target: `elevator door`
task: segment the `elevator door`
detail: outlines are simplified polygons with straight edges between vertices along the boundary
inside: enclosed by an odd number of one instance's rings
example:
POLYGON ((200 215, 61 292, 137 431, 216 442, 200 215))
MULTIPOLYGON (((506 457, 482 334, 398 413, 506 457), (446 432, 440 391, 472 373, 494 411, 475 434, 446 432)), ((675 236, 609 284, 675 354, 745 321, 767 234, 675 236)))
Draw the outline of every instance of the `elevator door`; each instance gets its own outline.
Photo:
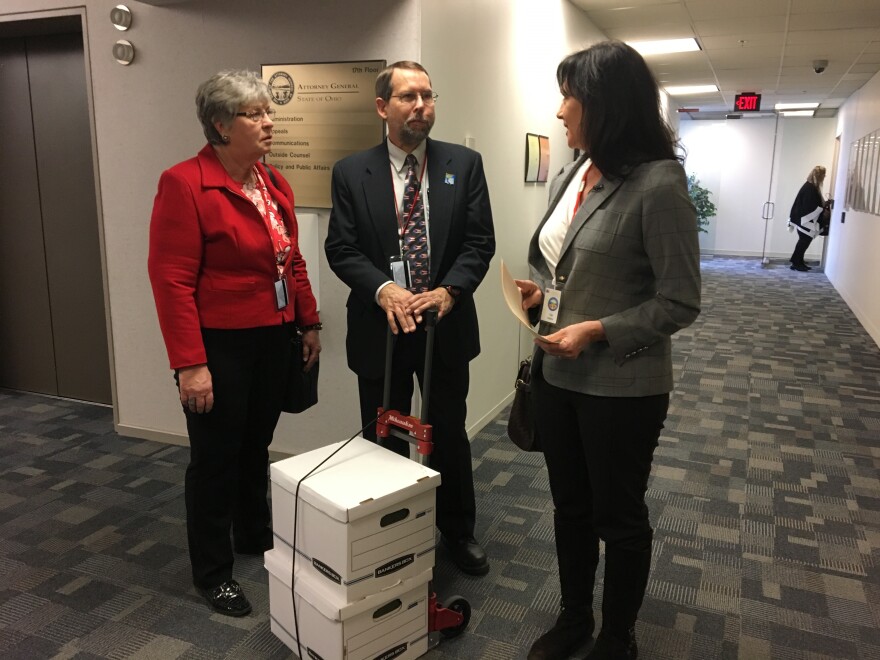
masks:
POLYGON ((0 172, 0 386, 110 404, 111 390, 95 189, 82 38, 81 33, 0 39, 0 172))

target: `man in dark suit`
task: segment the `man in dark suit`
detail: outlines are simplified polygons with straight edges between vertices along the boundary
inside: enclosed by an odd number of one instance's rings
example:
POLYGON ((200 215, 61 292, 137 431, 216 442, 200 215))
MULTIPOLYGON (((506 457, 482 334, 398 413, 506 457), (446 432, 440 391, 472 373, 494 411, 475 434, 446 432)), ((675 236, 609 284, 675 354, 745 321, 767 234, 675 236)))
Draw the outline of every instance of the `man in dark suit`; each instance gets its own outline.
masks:
MULTIPOLYGON (((332 207, 325 249, 330 267, 352 290, 347 302, 347 364, 358 375, 361 415, 367 436, 375 441, 375 418, 383 397, 385 345, 388 326, 395 335, 390 408, 409 414, 416 376, 423 391, 425 336, 421 325, 424 312, 434 307, 439 313, 435 336, 428 419, 433 428, 434 449, 430 465, 443 475, 437 495, 436 523, 456 565, 467 574, 484 575, 490 570, 486 554, 474 537, 475 505, 470 447, 465 427, 470 362, 480 351, 478 326, 473 294, 487 272, 495 247, 489 196, 480 155, 466 147, 427 139, 434 122, 435 95, 427 71, 416 62, 392 63, 376 80, 377 112, 387 123, 388 139, 378 146, 343 159, 334 166, 332 181, 332 207)), ((392 437, 383 442, 389 449, 408 456, 409 443, 392 437)))

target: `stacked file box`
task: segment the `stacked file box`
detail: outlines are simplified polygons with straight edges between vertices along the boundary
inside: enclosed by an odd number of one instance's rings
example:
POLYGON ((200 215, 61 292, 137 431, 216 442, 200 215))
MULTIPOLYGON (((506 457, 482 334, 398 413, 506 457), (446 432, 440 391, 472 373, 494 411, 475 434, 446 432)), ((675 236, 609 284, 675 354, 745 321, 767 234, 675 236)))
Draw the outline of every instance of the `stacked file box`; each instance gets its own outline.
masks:
POLYGON ((275 548, 264 555, 269 574, 271 631, 296 653, 325 660, 388 657, 414 659, 427 651, 428 589, 434 563, 435 491, 440 482, 440 474, 359 437, 349 442, 334 444, 270 465, 275 548), (338 452, 300 483, 303 478, 338 448, 338 452), (299 484, 299 505, 294 497, 299 484))

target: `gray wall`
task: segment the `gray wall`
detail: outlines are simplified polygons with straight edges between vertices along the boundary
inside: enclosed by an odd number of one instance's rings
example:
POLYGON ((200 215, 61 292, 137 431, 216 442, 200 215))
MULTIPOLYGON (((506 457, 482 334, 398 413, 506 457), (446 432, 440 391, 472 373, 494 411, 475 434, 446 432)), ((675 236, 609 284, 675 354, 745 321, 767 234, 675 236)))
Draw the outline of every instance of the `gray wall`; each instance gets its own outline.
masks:
MULTIPOLYGON (((419 58, 420 4, 409 0, 259 0, 199 0, 156 6, 131 0, 128 4, 134 15, 133 28, 122 34, 111 25, 109 15, 117 0, 85 0, 75 4, 61 0, 3 0, 0 22, 67 14, 83 14, 87 73, 92 89, 91 106, 97 162, 98 200, 105 259, 105 279, 110 315, 117 429, 135 436, 169 439, 184 434, 184 425, 154 311, 146 269, 148 223, 160 171, 195 154, 205 141, 194 113, 194 94, 197 84, 224 67, 258 69, 262 63, 419 58), (111 46, 120 37, 133 42, 137 57, 130 67, 119 66, 111 56, 111 46)), ((321 278, 322 317, 326 328, 323 339, 321 404, 316 410, 282 422, 272 448, 282 451, 302 450, 342 439, 360 428, 355 382, 345 364, 343 351, 345 290, 323 263, 309 265, 321 278)))

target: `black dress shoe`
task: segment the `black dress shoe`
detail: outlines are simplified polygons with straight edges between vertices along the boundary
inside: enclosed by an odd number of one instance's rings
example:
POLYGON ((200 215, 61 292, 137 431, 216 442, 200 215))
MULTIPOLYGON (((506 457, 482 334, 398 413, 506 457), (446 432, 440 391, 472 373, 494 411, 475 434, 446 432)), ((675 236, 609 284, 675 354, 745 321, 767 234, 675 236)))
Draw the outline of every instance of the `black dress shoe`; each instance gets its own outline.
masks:
POLYGON ((555 625, 535 641, 528 654, 527 660, 562 660, 569 657, 576 650, 591 638, 595 625, 591 609, 585 608, 575 610, 567 607, 560 614, 555 625))
POLYGON ((234 580, 230 580, 214 588, 208 589, 197 588, 198 590, 212 608, 216 611, 222 614, 235 617, 239 617, 244 616, 250 613, 252 609, 251 605, 245 596, 239 584, 234 580))
POLYGON ((807 272, 811 269, 805 265, 799 264, 794 264, 789 268, 792 270, 803 272, 807 272))
POLYGON ((634 629, 627 631, 626 639, 621 639, 608 634, 603 631, 598 636, 595 644, 584 660, 636 660, 638 657, 638 651, 634 629))
POLYGON ((487 574, 489 571, 489 564, 487 556, 484 550, 476 540, 472 537, 465 537, 455 540, 451 540, 443 536, 442 541, 449 551, 453 561, 460 570, 466 574, 480 576, 487 574))

